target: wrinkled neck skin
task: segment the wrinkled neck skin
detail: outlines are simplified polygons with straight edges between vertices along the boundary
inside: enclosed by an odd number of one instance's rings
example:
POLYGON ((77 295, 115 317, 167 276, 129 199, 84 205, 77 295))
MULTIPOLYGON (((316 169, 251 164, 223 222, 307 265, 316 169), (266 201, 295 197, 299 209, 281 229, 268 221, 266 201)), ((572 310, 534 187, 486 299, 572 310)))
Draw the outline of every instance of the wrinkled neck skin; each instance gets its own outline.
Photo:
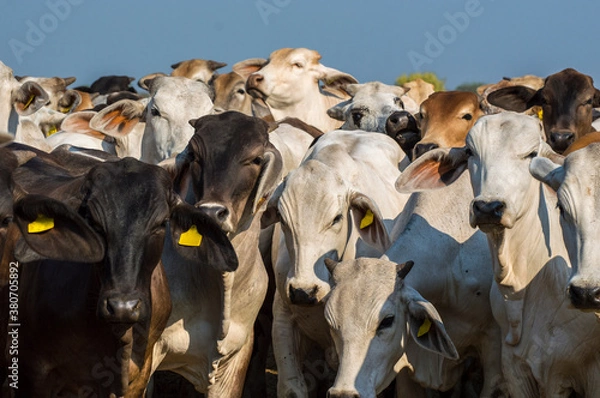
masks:
POLYGON ((277 102, 277 100, 271 97, 267 98, 266 102, 275 120, 280 120, 286 117, 294 117, 314 126, 325 132, 337 129, 342 125, 342 122, 335 120, 327 115, 326 110, 335 105, 344 99, 322 92, 317 86, 303 97, 304 99, 297 103, 289 103, 277 102))
POLYGON ((560 233, 559 215, 556 209, 556 195, 540 183, 533 183, 526 197, 531 199, 524 207, 524 212, 516 221, 513 228, 500 230, 487 233, 488 242, 492 255, 494 278, 499 292, 503 298, 509 329, 506 342, 511 345, 515 345, 519 343, 522 331, 523 309, 528 291, 535 279, 544 280, 540 273, 552 273, 556 271, 549 264, 554 257, 560 256, 567 258, 565 248, 551 242, 556 241, 549 234, 553 231, 560 233))

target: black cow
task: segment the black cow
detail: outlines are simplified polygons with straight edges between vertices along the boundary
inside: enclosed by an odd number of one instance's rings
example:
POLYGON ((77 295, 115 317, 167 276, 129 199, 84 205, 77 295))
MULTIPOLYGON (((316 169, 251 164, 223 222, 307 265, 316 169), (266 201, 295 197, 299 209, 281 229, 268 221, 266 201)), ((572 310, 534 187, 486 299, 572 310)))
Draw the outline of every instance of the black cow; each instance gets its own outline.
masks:
POLYGON ((142 163, 130 158, 109 162, 98 162, 80 176, 36 156, 13 172, 14 179, 28 194, 15 203, 14 216, 21 233, 20 238, 12 242, 19 273, 19 345, 18 349, 19 381, 17 396, 113 396, 142 397, 150 376, 153 346, 164 328, 171 309, 171 301, 161 258, 165 236, 175 243, 175 249, 184 257, 202 258, 203 262, 218 266, 219 271, 231 271, 237 268, 237 258, 227 238, 212 220, 196 209, 181 202, 173 192, 168 174, 159 167, 142 163))

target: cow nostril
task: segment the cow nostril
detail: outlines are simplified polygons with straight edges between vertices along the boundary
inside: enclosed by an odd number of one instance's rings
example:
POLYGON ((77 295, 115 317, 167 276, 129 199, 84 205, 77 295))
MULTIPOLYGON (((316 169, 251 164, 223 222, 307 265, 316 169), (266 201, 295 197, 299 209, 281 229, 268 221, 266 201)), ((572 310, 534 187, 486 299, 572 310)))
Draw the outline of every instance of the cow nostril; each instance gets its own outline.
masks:
POLYGON ((113 321, 120 322, 135 322, 140 317, 141 304, 141 300, 137 299, 127 300, 116 298, 108 298, 105 305, 107 318, 113 321))
POLYGON ((477 200, 473 202, 473 208, 475 212, 483 214, 490 215, 496 217, 501 217, 504 211, 506 206, 504 202, 498 201, 489 201, 477 200))
POLYGON ((425 144, 417 144, 414 148, 414 159, 418 158, 427 152, 428 152, 439 147, 437 144, 433 143, 429 143, 425 144))
POLYGON ((211 203, 212 204, 203 204, 199 206, 199 209, 203 211, 207 215, 217 222, 221 224, 226 221, 230 213, 227 207, 223 205, 211 203))
POLYGON ((576 308, 585 309, 596 309, 600 308, 600 287, 594 287, 590 288, 575 286, 577 285, 570 284, 568 288, 569 297, 571 302, 576 308))

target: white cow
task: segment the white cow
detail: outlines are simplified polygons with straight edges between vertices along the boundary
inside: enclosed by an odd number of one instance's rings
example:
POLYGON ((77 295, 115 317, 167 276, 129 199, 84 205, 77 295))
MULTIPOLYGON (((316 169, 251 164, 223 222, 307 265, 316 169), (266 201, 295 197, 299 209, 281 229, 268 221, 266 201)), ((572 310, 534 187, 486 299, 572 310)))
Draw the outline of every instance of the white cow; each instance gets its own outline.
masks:
POLYGON ((76 81, 76 77, 59 78, 61 77, 34 77, 26 76, 24 77, 17 77, 19 83, 23 84, 27 82, 34 82, 40 85, 49 96, 49 103, 46 105, 53 110, 59 111, 59 101, 63 96, 67 90, 67 87, 76 81))
POLYGON ((390 244, 394 220, 403 207, 402 195, 396 192, 393 185, 400 173, 398 168, 405 155, 391 138, 383 134, 340 130, 324 134, 308 152, 301 165, 291 172, 272 197, 263 220, 264 224, 281 220, 284 237, 279 246, 275 269, 276 291, 273 308, 273 347, 278 369, 278 395, 283 396, 294 393, 301 398, 307 395, 309 390, 302 374, 302 365, 306 352, 316 345, 324 350, 333 346, 323 314, 323 299, 329 291, 329 275, 323 259, 352 259, 358 256, 379 257, 390 244))
POLYGON ((90 122, 90 127, 111 136, 118 136, 123 137, 133 131, 135 126, 143 120, 145 124, 141 147, 141 153, 140 160, 150 163, 157 163, 174 156, 183 150, 194 133, 194 129, 188 122, 212 112, 213 104, 210 98, 210 90, 207 85, 201 82, 181 77, 158 76, 149 82, 150 96, 149 100, 134 101, 130 100, 121 100, 100 111, 90 122))
POLYGON ((468 133, 466 148, 430 151, 409 167, 397 184, 404 189, 422 189, 447 185, 468 168, 475 197, 470 206, 470 223, 486 233, 493 261, 494 282, 490 296, 494 317, 500 325, 505 338, 502 350, 503 371, 512 397, 569 397, 574 393, 584 396, 595 396, 600 389, 600 356, 596 344, 600 342, 600 327, 594 314, 573 311, 564 293, 571 271, 566 248, 563 242, 556 193, 530 176, 529 168, 531 159, 539 154, 547 156, 553 153, 544 141, 541 123, 537 118, 508 112, 482 117, 468 133))
MULTIPOLYGON (((412 262, 400 265, 383 260, 362 258, 338 263, 328 259, 326 263, 332 276, 332 287, 325 305, 325 317, 330 328, 339 363, 338 373, 334 385, 328 392, 328 398, 360 397, 365 398, 375 398, 394 378, 402 366, 407 366, 404 350, 407 341, 412 339, 419 346, 453 360, 458 360, 458 354, 435 307, 403 280, 412 267, 412 262)), ((397 396, 409 396, 406 391, 398 391, 397 396)))
POLYGON ((31 115, 46 105, 49 101, 49 94, 37 83, 32 81, 21 84, 14 76, 12 69, 0 62, 0 131, 6 131, 14 136, 16 134, 21 116, 27 116, 31 115))
POLYGON ((276 121, 287 117, 296 117, 326 132, 339 128, 341 123, 330 118, 326 112, 328 108, 350 97, 341 89, 344 85, 359 82, 350 75, 322 65, 319 61, 321 57, 317 51, 301 48, 285 48, 274 51, 267 60, 257 58, 240 62, 233 66, 233 71, 248 79, 245 87, 252 96, 264 99, 276 121), (319 81, 323 82, 324 86, 320 88, 319 81))
MULTIPOLYGON (((534 177, 545 183, 552 189, 558 193, 558 207, 561 215, 560 219, 563 230, 563 236, 573 268, 572 273, 568 286, 568 293, 572 304, 577 308, 585 310, 593 310, 598 314, 600 307, 599 293, 600 281, 597 264, 600 257, 596 245, 591 243, 598 241, 599 233, 596 223, 598 219, 600 196, 598 189, 598 159, 600 159, 600 146, 599 142, 594 142, 572 153, 564 159, 553 159, 538 157, 531 161, 530 171, 534 177)), ((596 133, 592 133, 581 138, 584 139, 596 133)))
POLYGON ((374 132, 386 133, 386 123, 388 118, 392 113, 405 110, 413 114, 419 113, 419 106, 413 99, 406 95, 408 90, 399 86, 392 86, 377 82, 369 82, 362 84, 349 84, 345 86, 345 89, 352 98, 346 101, 339 103, 328 110, 326 114, 335 119, 344 122, 340 129, 348 130, 359 129, 374 132))

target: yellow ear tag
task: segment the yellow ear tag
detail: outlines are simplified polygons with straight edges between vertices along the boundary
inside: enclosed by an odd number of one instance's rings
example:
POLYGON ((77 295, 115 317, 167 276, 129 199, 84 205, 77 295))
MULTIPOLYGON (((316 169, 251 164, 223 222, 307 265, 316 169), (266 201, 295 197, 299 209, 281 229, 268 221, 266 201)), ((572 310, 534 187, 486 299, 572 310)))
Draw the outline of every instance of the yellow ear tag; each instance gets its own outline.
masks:
POLYGON ((537 113, 538 118, 541 120, 543 120, 543 109, 540 109, 537 113))
POLYGON ((24 104, 23 109, 26 110, 31 104, 35 98, 35 95, 32 94, 26 103, 24 104))
POLYGON ((420 337, 424 335, 430 330, 431 324, 430 320, 427 318, 426 318, 423 323, 420 327, 418 331, 417 337, 420 337))
POLYGON ((56 126, 55 125, 53 126, 49 129, 47 133, 47 137, 52 135, 58 132, 58 130, 56 126))
POLYGON ((363 229, 367 227, 373 223, 373 220, 374 216, 371 210, 367 210, 364 217, 362 219, 360 225, 360 229, 363 229))
POLYGON ((179 239, 178 244, 182 246, 197 247, 201 245, 202 240, 202 236, 197 230, 196 225, 192 225, 187 231, 182 233, 179 239))
POLYGON ((54 228, 54 219, 47 217, 43 215, 39 214, 36 220, 28 224, 28 233, 32 234, 44 232, 54 228))
POLYGON ((69 107, 61 107, 59 110, 60 112, 65 114, 69 112, 71 108, 69 107))

